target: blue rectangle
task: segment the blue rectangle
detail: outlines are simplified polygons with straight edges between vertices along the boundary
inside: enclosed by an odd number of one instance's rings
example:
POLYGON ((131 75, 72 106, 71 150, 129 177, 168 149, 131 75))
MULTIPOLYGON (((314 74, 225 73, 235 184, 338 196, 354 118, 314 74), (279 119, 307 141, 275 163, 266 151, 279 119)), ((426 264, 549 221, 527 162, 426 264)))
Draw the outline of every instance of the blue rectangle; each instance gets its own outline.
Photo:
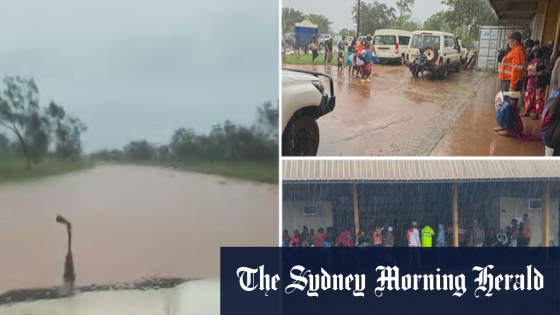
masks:
MULTIPOLYGON (((299 314, 314 315, 366 313, 399 314, 451 314, 455 315, 538 314, 557 314, 560 307, 560 279, 559 248, 382 248, 222 248, 221 255, 221 306, 222 314, 299 314), (252 291, 242 290, 237 272, 241 266, 257 270, 262 266, 271 279, 276 274, 280 278, 277 289, 268 291, 268 297, 258 284, 252 291), (382 275, 395 266, 399 269, 398 291, 395 286, 390 291, 387 280, 383 283, 382 275), (300 273, 294 266, 305 268, 307 284, 299 283, 304 289, 300 290, 292 277, 300 273), (318 279, 325 289, 310 290, 309 274, 318 279), (343 288, 335 291, 333 274, 343 278, 343 288), (408 289, 407 274, 413 283, 414 275, 420 275, 417 290, 413 285, 408 289), (365 288, 361 290, 357 285, 364 282, 355 279, 365 279, 365 288), (508 279, 498 278, 499 291, 495 286, 498 275, 508 279), (481 278, 482 285, 475 281, 481 278), (519 286, 523 278, 523 289, 519 286), (472 270, 478 266, 481 270, 472 270), (506 280, 509 287, 506 291, 506 280)), ((261 280, 258 272, 254 277, 255 281, 261 280)), ((392 269, 393 276, 397 269, 392 269)))
POLYGON ((316 44, 318 40, 318 28, 302 27, 296 26, 295 29, 295 44, 298 46, 309 45, 311 42, 312 37, 316 37, 316 44))

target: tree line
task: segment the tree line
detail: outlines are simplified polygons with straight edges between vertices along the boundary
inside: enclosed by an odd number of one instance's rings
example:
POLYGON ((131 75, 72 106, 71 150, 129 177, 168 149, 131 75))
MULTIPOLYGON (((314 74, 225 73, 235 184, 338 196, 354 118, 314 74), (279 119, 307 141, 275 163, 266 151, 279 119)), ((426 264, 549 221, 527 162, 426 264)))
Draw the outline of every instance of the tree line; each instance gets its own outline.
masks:
POLYGON ((87 130, 87 126, 77 118, 67 114, 62 106, 51 101, 48 106, 42 107, 39 103, 39 90, 33 79, 28 79, 17 76, 4 78, 5 89, 0 93, 0 159, 12 159, 21 157, 25 158, 28 168, 31 169, 36 164, 40 163, 49 153, 61 158, 75 158, 80 156, 82 152, 81 134, 87 130))
MULTIPOLYGON (((267 102, 257 108, 257 119, 252 126, 244 126, 227 121, 222 124, 215 125, 209 134, 198 134, 193 129, 181 128, 174 132, 168 144, 160 145, 150 143, 146 140, 132 141, 122 149, 104 150, 90 154, 89 158, 111 161, 156 162, 160 163, 177 162, 181 163, 200 162, 258 161, 275 163, 278 159, 278 103, 267 102)), ((52 101, 46 106, 41 106, 39 99, 39 90, 34 80, 17 76, 11 77, 4 77, 5 89, 0 92, 0 161, 19 159, 25 159, 29 169, 40 163, 49 155, 62 159, 73 159, 86 157, 83 152, 81 136, 89 128, 78 118, 67 114, 62 106, 52 101)))
POLYGON ((91 155, 92 158, 108 161, 152 162, 160 164, 175 163, 187 164, 192 163, 239 162, 252 162, 277 163, 278 157, 278 103, 274 106, 272 102, 265 102, 257 111, 258 117, 256 123, 249 127, 240 125, 227 121, 222 124, 214 125, 208 134, 198 134, 193 129, 181 128, 175 130, 168 144, 153 144, 145 140, 132 141, 122 149, 110 150, 102 150, 91 155))
MULTIPOLYGON (((479 30, 481 26, 496 26, 500 25, 522 27, 529 31, 530 21, 500 21, 496 19, 489 4, 486 0, 443 0, 442 2, 448 9, 436 12, 424 22, 414 17, 413 8, 416 0, 398 0, 394 7, 375 1, 361 0, 359 11, 359 35, 373 34, 380 29, 398 29, 408 31, 427 30, 448 32, 460 37, 464 44, 470 46, 474 40, 478 39, 479 30)), ((318 25, 319 33, 329 33, 332 22, 324 15, 306 14, 292 8, 282 8, 282 20, 285 32, 294 32, 294 24, 308 18, 312 23, 318 25)), ((345 28, 339 31, 339 36, 356 36, 356 28, 351 29, 345 28)), ((358 22, 358 4, 355 0, 352 10, 352 19, 356 26, 358 22)))

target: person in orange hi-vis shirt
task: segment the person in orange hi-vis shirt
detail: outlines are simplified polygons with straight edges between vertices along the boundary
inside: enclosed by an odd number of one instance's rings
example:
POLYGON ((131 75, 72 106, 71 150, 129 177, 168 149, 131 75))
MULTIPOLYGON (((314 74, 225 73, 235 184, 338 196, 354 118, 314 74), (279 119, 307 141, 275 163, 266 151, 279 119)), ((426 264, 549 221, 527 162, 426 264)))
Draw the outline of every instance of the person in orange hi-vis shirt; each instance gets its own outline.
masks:
MULTIPOLYGON (((508 44, 511 49, 503 59, 501 64, 499 66, 499 78, 501 81, 501 88, 502 92, 512 92, 516 91, 521 92, 522 88, 523 78, 525 74, 526 51, 522 44, 522 35, 518 32, 514 32, 508 36, 508 44)), ((503 136, 515 136, 515 130, 506 130, 501 127, 497 127, 493 129, 503 136)), ((516 116, 520 122, 518 105, 519 99, 512 99, 511 105, 513 106, 516 116)))

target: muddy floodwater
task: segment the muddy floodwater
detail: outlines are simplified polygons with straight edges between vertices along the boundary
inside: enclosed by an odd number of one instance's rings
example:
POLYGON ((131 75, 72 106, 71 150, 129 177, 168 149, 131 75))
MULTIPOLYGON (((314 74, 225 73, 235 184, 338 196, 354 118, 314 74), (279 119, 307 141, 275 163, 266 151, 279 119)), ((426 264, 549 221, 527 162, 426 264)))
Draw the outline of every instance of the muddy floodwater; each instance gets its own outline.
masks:
MULTIPOLYGON (((496 74, 490 76, 483 72, 462 71, 458 73, 451 73, 447 79, 436 80, 428 74, 425 79, 419 77, 413 78, 407 66, 376 66, 372 68, 371 82, 363 83, 355 76, 349 76, 347 66, 343 75, 338 75, 336 66, 314 65, 284 65, 285 68, 293 68, 323 72, 333 77, 336 100, 336 106, 333 112, 319 119, 320 141, 318 156, 427 156, 431 155, 454 156, 533 156, 544 155, 544 147, 541 142, 530 142, 500 136, 492 130, 497 126, 494 105, 494 97, 499 89, 499 81, 496 74)), ((536 134, 540 129, 539 121, 523 118, 526 134, 536 134)))
POLYGON ((0 185, 0 293, 15 289, 60 286, 62 281, 67 238, 65 228, 54 220, 58 213, 71 221, 73 228, 73 251, 77 286, 97 284, 131 283, 149 277, 202 278, 219 278, 219 246, 278 246, 278 186, 259 184, 211 176, 150 167, 105 165, 86 171, 37 181, 0 185))

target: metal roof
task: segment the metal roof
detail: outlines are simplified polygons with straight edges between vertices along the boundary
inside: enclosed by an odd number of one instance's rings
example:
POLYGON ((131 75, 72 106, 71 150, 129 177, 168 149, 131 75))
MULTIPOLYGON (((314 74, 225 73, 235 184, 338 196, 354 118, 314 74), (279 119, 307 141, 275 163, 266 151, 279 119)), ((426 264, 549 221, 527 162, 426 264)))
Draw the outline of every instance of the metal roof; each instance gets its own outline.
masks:
POLYGON ((544 13, 544 8, 543 4, 546 5, 546 0, 487 0, 494 12, 496 17, 500 20, 506 21, 513 20, 532 20, 535 15, 539 13, 544 13), (539 3, 544 3, 540 6, 539 8, 539 3))
POLYGON ((474 181, 479 180, 560 179, 560 161, 550 160, 283 160, 282 179, 286 182, 355 181, 385 182, 428 181, 474 181))

